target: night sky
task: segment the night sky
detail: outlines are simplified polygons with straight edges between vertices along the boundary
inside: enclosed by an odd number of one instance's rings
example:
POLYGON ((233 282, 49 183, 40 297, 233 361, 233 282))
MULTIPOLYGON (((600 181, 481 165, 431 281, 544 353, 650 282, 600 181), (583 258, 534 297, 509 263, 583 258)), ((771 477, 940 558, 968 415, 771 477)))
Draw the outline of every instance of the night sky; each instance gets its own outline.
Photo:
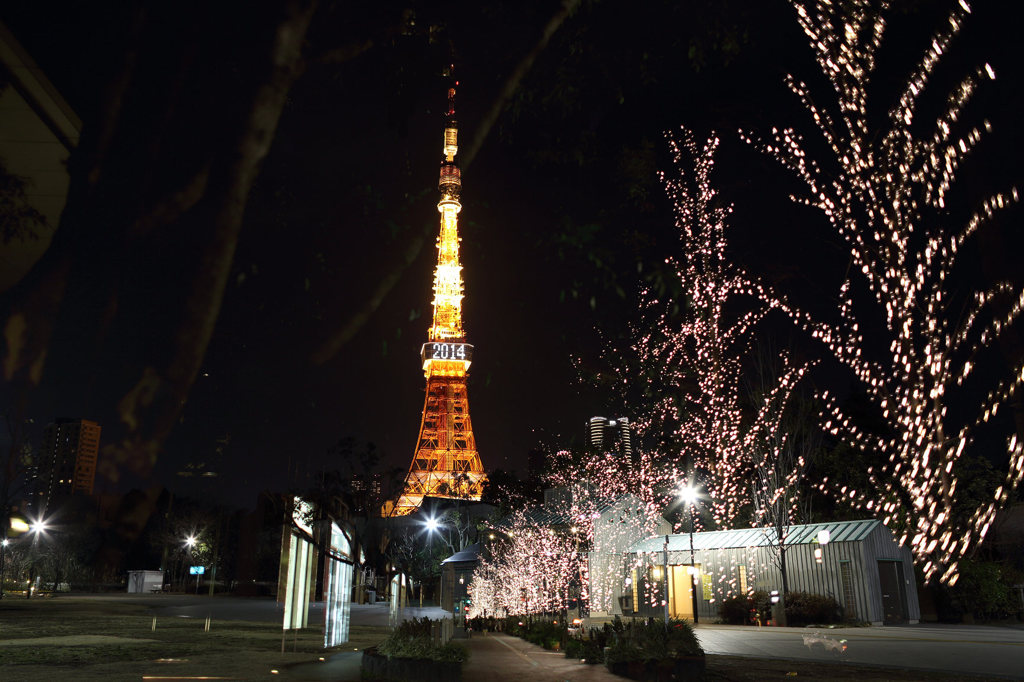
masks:
MULTIPOLYGON (((788 203, 786 193, 797 187, 776 165, 736 140, 736 128, 758 131, 795 124, 810 135, 808 120, 781 81, 789 70, 816 83, 823 100, 828 97, 790 6, 775 2, 586 3, 563 24, 523 79, 464 174, 460 226, 466 295, 463 312, 468 341, 476 346, 468 394, 477 443, 485 467, 525 470, 527 451, 536 446, 563 447, 580 442, 586 417, 628 412, 614 395, 580 381, 574 357, 592 369, 604 336, 617 339, 634 309, 636 288, 675 246, 672 217, 655 175, 669 166, 661 132, 686 124, 702 137, 715 128, 724 138, 715 178, 724 201, 736 203, 730 247, 739 262, 788 290, 817 290, 826 302, 846 266, 823 219, 788 203)), ((187 493, 199 484, 177 475, 188 463, 204 463, 221 473, 219 490, 236 504, 250 504, 259 490, 301 486, 316 469, 339 466, 327 453, 344 436, 377 445, 385 466, 407 466, 413 451, 425 387, 418 354, 429 324, 437 223, 436 185, 447 83, 441 73, 453 53, 459 84, 457 106, 462 153, 509 74, 533 46, 558 3, 454 3, 436 6, 382 2, 356 9, 325 3, 309 34, 310 51, 325 50, 415 15, 408 33, 387 34, 359 57, 341 64, 311 64, 294 85, 271 149, 249 199, 242 235, 216 331, 182 417, 161 453, 151 481, 97 482, 109 490, 155 481, 187 493), (397 280, 367 320, 352 319, 387 276, 397 280), (317 350, 349 324, 357 331, 338 352, 320 362, 317 350), (410 265, 401 265, 407 246, 419 234, 427 240, 410 265), (217 439, 231 438, 217 455, 217 439)), ((5 3, 0 16, 89 126, 104 115, 94 110, 92 93, 104 83, 117 9, 97 15, 92 3, 5 3)), ((977 98, 977 107, 996 129, 967 185, 996 190, 1021 179, 1014 157, 1019 150, 1020 78, 1014 23, 987 2, 951 53, 940 83, 988 60, 1001 77, 977 98)), ((895 14, 879 63, 878 92, 885 94, 906 75, 943 13, 914 2, 909 12, 895 14)), ((57 415, 113 420, 113 406, 66 401, 58 383, 36 402, 33 415, 40 424, 57 415)))

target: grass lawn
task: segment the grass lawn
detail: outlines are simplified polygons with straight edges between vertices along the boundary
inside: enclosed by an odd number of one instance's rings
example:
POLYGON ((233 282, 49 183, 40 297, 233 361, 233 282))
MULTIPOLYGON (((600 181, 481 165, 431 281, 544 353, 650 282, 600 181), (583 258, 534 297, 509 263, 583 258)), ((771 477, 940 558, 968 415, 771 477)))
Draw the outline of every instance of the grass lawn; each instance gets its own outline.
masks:
MULTIPOLYGON (((0 679, 6 682, 74 680, 108 680, 170 679, 201 676, 248 680, 275 679, 272 670, 299 663, 316 661, 336 651, 323 649, 323 635, 318 627, 287 634, 282 654, 282 631, 279 623, 214 620, 206 632, 205 619, 162 617, 155 620, 147 605, 60 597, 34 600, 4 599, 0 602, 0 679)), ((339 650, 361 649, 379 643, 387 634, 385 627, 352 626, 350 641, 339 650)))

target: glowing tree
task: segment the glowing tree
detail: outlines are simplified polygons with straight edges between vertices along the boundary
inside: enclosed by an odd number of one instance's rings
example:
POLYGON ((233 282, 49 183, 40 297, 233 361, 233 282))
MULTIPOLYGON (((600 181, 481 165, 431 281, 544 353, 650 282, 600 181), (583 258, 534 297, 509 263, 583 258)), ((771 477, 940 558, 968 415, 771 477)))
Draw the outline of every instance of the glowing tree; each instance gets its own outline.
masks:
POLYGON ((579 559, 572 536, 532 521, 524 511, 518 511, 497 530, 502 537, 492 542, 490 554, 482 556, 470 587, 472 602, 469 617, 484 615, 524 615, 550 612, 564 608, 569 598, 571 583, 580 568, 579 559))
POLYGON ((475 573, 472 589, 474 614, 526 614, 565 609, 576 598, 588 603, 591 610, 610 611, 616 585, 621 583, 622 556, 628 546, 661 530, 665 523, 661 513, 675 495, 680 473, 672 467, 660 465, 644 452, 631 457, 613 453, 589 453, 580 457, 563 450, 552 455, 552 472, 545 484, 554 490, 545 505, 525 506, 493 529, 500 538, 475 573), (597 520, 607 511, 616 511, 615 522, 596 527, 597 520))
POLYGON ((641 322, 634 326, 635 352, 650 382, 647 393, 656 397, 655 403, 642 411, 641 429, 674 431, 678 449, 677 462, 691 470, 703 486, 715 522, 720 528, 734 525, 741 508, 750 501, 749 483, 753 468, 752 447, 774 435, 784 407, 797 381, 807 372, 804 366, 796 367, 786 359, 776 385, 765 394, 763 404, 749 408, 746 403, 744 368, 751 354, 755 328, 773 308, 781 306, 766 290, 726 259, 725 227, 731 206, 720 203, 709 181, 719 140, 712 136, 699 151, 690 133, 684 130, 679 137, 668 135, 677 173, 674 177, 661 174, 668 194, 673 202, 681 241, 679 256, 667 259, 687 308, 676 314, 677 301, 646 288, 641 295, 641 322))
MULTIPOLYGON (((811 459, 821 444, 821 435, 812 404, 806 400, 791 400, 791 394, 786 390, 793 378, 785 376, 780 381, 773 366, 776 353, 769 345, 760 345, 754 359, 752 375, 748 387, 752 403, 761 405, 760 423, 764 425, 763 430, 754 434, 750 449, 752 460, 751 495, 753 503, 752 526, 772 529, 772 533, 765 536, 774 562, 781 574, 783 595, 789 592, 786 539, 792 525, 809 522, 809 497, 805 480, 811 459)), ((781 352, 782 366, 789 366, 789 352, 781 352)))
POLYGON ((562 493, 555 504, 558 514, 567 520, 578 558, 582 597, 588 601, 591 610, 609 612, 621 578, 622 555, 627 547, 640 539, 656 534, 665 522, 662 515, 675 498, 684 474, 669 461, 658 461, 649 452, 641 451, 632 456, 606 452, 590 453, 578 458, 564 450, 553 455, 552 473, 547 480, 548 485, 560 489, 562 493), (605 512, 615 513, 599 529, 596 524, 605 512))
POLYGON ((971 552, 985 535, 997 511, 1020 482, 1024 465, 1021 443, 1015 436, 1007 440, 1008 464, 1004 480, 987 501, 967 515, 957 513, 954 502, 962 484, 957 468, 978 427, 1014 396, 1024 379, 1024 368, 1016 366, 1002 380, 981 389, 985 396, 970 419, 954 419, 970 395, 980 354, 1021 314, 1024 292, 1005 281, 985 290, 971 290, 965 304, 958 297, 964 278, 951 285, 957 260, 967 242, 996 212, 1019 200, 1017 189, 991 195, 963 223, 952 224, 953 190, 962 164, 983 135, 960 122, 964 108, 981 83, 996 76, 987 63, 959 83, 949 94, 943 111, 931 127, 916 123, 920 99, 934 70, 971 10, 965 1, 955 7, 907 81, 882 130, 873 129, 868 113, 868 85, 885 28, 885 1, 877 12, 867 0, 834 3, 822 0, 812 5, 794 2, 799 21, 834 92, 837 104, 832 112, 813 103, 807 85, 789 76, 787 83, 811 115, 831 154, 816 162, 802 138, 791 129, 775 130, 762 147, 806 183, 807 195, 794 199, 821 210, 849 249, 853 273, 842 283, 837 321, 828 323, 791 311, 796 318, 860 379, 885 426, 879 433, 867 433, 851 421, 832 396, 826 395, 825 427, 861 451, 881 453, 885 466, 868 472, 873 489, 838 491, 852 502, 903 529, 902 541, 910 544, 927 577, 951 583, 956 581, 959 559, 971 552))

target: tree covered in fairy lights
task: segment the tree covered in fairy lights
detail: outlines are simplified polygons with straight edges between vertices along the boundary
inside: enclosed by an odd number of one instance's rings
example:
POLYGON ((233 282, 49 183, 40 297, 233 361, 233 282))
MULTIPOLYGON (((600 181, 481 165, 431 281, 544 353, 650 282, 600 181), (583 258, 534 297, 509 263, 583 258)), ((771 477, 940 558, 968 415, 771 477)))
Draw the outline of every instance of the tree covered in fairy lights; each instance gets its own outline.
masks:
POLYGON ((834 106, 824 107, 813 102, 809 85, 790 76, 786 82, 810 114, 829 151, 815 158, 811 146, 793 129, 774 129, 766 141, 741 133, 794 173, 806 186, 806 193, 793 199, 821 211, 848 248, 852 268, 839 290, 838 316, 831 322, 788 308, 790 314, 860 380, 885 427, 869 434, 846 414, 834 395, 825 392, 824 428, 857 449, 881 454, 882 465, 868 470, 870 488, 833 491, 898 528, 915 553, 927 579, 955 583, 960 559, 974 550, 1024 474, 1024 451, 1016 435, 1006 439, 1008 457, 1003 482, 980 506, 966 514, 956 508, 957 493, 966 485, 959 471, 982 425, 1015 395, 1024 379, 1024 368, 1015 365, 1002 379, 978 388, 988 380, 976 371, 987 349, 1022 312, 1024 290, 1006 281, 962 295, 966 277, 954 271, 968 241, 1000 211, 1019 200, 1016 187, 990 195, 963 221, 955 217, 959 198, 952 193, 966 160, 992 126, 972 127, 962 120, 968 102, 983 83, 996 75, 987 63, 963 79, 949 93, 935 122, 919 121, 922 97, 935 69, 972 10, 963 0, 953 9, 916 66, 882 127, 869 116, 868 87, 886 26, 887 2, 820 0, 814 3, 793 2, 800 23, 833 90, 834 106), (985 395, 965 419, 960 417, 974 392, 985 395))
POLYGON ((571 532, 579 545, 590 551, 580 559, 587 563, 585 595, 592 610, 607 611, 611 608, 616 588, 622 581, 622 564, 619 555, 625 545, 656 533, 685 479, 683 472, 670 461, 659 460, 648 451, 642 450, 630 456, 608 452, 599 452, 577 457, 566 451, 555 453, 547 481, 550 486, 561 489, 560 504, 572 520, 571 532), (596 525, 604 511, 616 512, 600 529, 596 525))
POLYGON ((481 559, 471 587, 473 606, 470 615, 501 614, 520 615, 565 609, 574 599, 581 599, 592 610, 609 611, 616 588, 623 580, 621 549, 635 540, 655 534, 664 522, 662 515, 675 496, 681 472, 653 461, 649 454, 590 453, 582 456, 561 450, 552 456, 545 486, 553 489, 547 504, 524 507, 492 528, 493 540, 481 559), (599 529, 596 525, 603 512, 613 507, 622 518, 599 529))
MULTIPOLYGON (((769 313, 782 304, 727 258, 725 230, 732 206, 722 203, 709 181, 719 140, 712 135, 700 149, 686 129, 679 135, 667 135, 675 166, 675 175, 662 173, 662 180, 673 206, 680 239, 679 254, 665 259, 678 290, 675 296, 662 295, 649 287, 641 290, 640 319, 633 327, 635 362, 646 370, 631 374, 647 378, 650 403, 637 412, 640 429, 673 432, 674 464, 689 471, 689 480, 703 489, 715 525, 726 528, 748 520, 739 514, 751 501, 751 482, 755 467, 777 467, 779 458, 764 455, 763 444, 772 442, 793 389, 808 369, 785 356, 775 383, 764 391, 757 405, 747 401, 746 376, 756 341, 755 330, 769 313), (762 456, 752 456, 756 447, 762 456)), ((755 486, 774 477, 755 477, 755 486)), ((786 471, 779 474, 784 481, 794 472, 786 471)), ((769 498, 777 492, 763 491, 769 498)))
POLYGON ((579 583, 580 570, 585 571, 585 563, 577 549, 577 544, 572 535, 536 522, 525 511, 519 510, 503 522, 493 535, 498 536, 489 544, 489 552, 482 554, 469 589, 471 597, 470 617, 485 616, 523 615, 556 611, 565 608, 570 598, 574 582, 579 583))

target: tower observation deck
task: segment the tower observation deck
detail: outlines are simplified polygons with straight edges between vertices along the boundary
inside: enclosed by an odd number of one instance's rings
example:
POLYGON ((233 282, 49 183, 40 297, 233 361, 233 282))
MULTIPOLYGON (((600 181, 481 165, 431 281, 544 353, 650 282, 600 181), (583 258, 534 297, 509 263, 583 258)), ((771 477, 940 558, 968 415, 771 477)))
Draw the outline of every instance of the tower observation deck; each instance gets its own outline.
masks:
POLYGON ((467 394, 467 375, 472 360, 473 346, 468 343, 463 328, 461 310, 464 288, 459 254, 458 217, 460 212, 461 172, 455 160, 458 149, 458 128, 454 107, 455 87, 448 90, 448 107, 444 132, 439 184, 440 233, 437 242, 438 256, 433 285, 433 319, 428 331, 428 340, 421 348, 421 361, 426 380, 425 400, 415 452, 398 502, 386 504, 382 512, 386 516, 407 515, 417 510, 425 496, 460 499, 479 500, 486 477, 477 450, 470 417, 467 394))

